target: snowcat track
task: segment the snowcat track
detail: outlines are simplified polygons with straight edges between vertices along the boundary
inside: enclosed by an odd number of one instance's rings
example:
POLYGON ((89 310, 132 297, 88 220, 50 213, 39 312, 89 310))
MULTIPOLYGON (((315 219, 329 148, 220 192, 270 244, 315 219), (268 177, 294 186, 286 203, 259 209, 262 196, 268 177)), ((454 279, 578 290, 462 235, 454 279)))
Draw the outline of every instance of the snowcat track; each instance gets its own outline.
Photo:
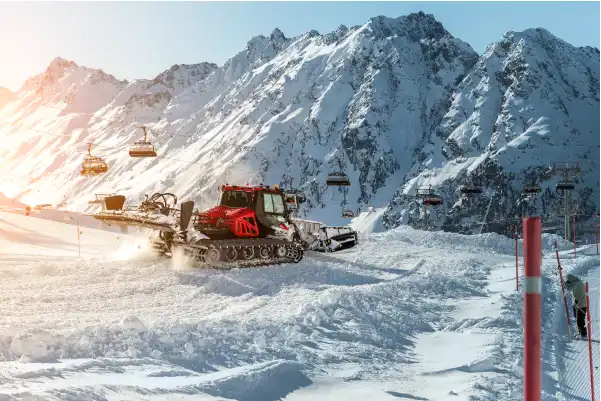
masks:
MULTIPOLYGON (((236 239, 216 240, 206 239, 200 240, 193 244, 173 243, 173 250, 180 248, 186 257, 192 258, 194 262, 199 263, 204 267, 209 267, 217 269, 226 269, 274 265, 300 262, 304 254, 303 248, 301 244, 284 240, 260 238, 262 239, 236 239)), ((172 255, 173 253, 163 241, 155 241, 152 245, 156 252, 162 255, 172 255)))

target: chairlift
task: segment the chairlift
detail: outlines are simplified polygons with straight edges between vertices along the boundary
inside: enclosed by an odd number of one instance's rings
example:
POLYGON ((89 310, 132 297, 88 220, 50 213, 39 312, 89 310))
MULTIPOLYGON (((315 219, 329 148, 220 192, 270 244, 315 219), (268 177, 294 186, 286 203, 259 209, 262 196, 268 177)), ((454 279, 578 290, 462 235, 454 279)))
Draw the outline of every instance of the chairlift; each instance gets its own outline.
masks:
POLYGON ((461 186, 459 191, 463 194, 468 195, 474 195, 481 194, 482 192, 482 188, 479 182, 472 182, 474 183, 469 183, 461 186))
POLYGON ((147 140, 147 131, 145 126, 141 126, 144 132, 144 139, 139 141, 134 142, 131 146, 129 150, 129 157, 156 157, 157 155, 153 144, 147 140))
POLYGON ((444 200, 443 199, 441 196, 437 195, 430 195, 432 196, 425 197, 423 201, 424 204, 430 206, 437 206, 442 205, 444 200))
POLYGON ((92 144, 88 144, 88 155, 84 155, 84 159, 82 162, 82 168, 80 174, 83 176, 93 176, 106 173, 108 170, 108 166, 104 159, 100 157, 91 155, 91 148, 92 144))
POLYGON ((582 171, 578 162, 555 162, 551 168, 551 172, 557 174, 561 173, 566 172, 580 173, 582 171))
POLYGON ((523 194, 534 194, 542 192, 542 191, 541 187, 537 184, 536 179, 531 176, 527 178, 529 182, 525 184, 523 188, 523 194))
POLYGON ((444 201, 443 197, 435 193, 430 185, 428 188, 421 188, 417 189, 416 193, 416 197, 421 198, 424 205, 433 206, 437 206, 442 205, 444 201))
POLYGON ((355 213, 350 210, 347 209, 342 211, 342 217, 345 218, 351 218, 355 217, 355 213))
POLYGON ((559 190, 565 191, 566 190, 573 190, 575 189, 575 185, 573 182, 563 181, 556 184, 556 189, 559 190))
POLYGON ((526 194, 530 194, 539 193, 543 190, 537 185, 526 185, 525 187, 524 185, 523 193, 526 194))
POLYGON ((335 172, 330 174, 329 174, 326 179, 326 185, 331 186, 351 186, 350 181, 347 175, 341 172, 335 172))
POLYGON ((334 172, 329 174, 326 179, 326 185, 331 186, 350 186, 351 184, 349 178, 342 170, 342 166, 340 160, 339 161, 340 171, 334 172))

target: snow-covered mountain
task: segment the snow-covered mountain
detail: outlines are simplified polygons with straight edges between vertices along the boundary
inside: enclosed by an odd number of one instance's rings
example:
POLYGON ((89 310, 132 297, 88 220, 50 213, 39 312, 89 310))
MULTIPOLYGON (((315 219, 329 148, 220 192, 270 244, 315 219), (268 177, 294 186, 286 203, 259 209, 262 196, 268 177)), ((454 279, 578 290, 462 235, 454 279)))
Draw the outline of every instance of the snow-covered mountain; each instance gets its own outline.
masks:
MULTIPOLYGON (((581 171, 575 183, 577 188, 571 195, 571 202, 580 208, 576 211, 587 220, 599 209, 599 50, 589 47, 575 48, 541 28, 505 34, 501 40, 489 46, 470 72, 453 93, 450 107, 435 131, 435 135, 444 145, 433 149, 429 160, 419 166, 423 170, 399 190, 385 217, 389 225, 412 222, 419 218, 420 207, 414 200, 415 187, 433 186, 445 199, 445 213, 439 213, 432 219, 435 224, 459 228, 461 221, 470 221, 475 214, 480 221, 491 221, 489 229, 502 232, 506 223, 503 219, 525 215, 544 215, 548 223, 554 222, 550 216, 563 213, 562 193, 556 191, 555 184, 563 178, 547 171, 556 163, 578 164, 581 171), (483 194, 470 200, 459 192, 460 185, 481 182, 483 194), (524 185, 540 184, 541 195, 522 195, 524 185)), ((506 226, 511 231, 515 220, 506 226)))
MULTIPOLYGON (((251 38, 245 49, 220 66, 209 63, 175 66, 151 80, 121 81, 110 75, 57 58, 44 73, 28 80, 17 94, 17 98, 0 110, 0 134, 6 146, 0 150, 0 192, 33 203, 69 203, 71 208, 82 210, 95 192, 120 192, 135 200, 152 191, 171 191, 184 199, 193 198, 203 208, 214 204, 219 183, 269 183, 302 188, 307 195, 306 216, 332 223, 342 223, 341 208, 358 211, 369 206, 388 207, 382 220, 387 227, 418 221, 420 209, 413 196, 417 187, 430 184, 445 197, 443 211, 429 220, 454 231, 460 220, 458 186, 469 176, 487 174, 486 184, 491 187, 514 172, 514 176, 502 192, 506 203, 480 201, 469 212, 514 213, 520 201, 521 180, 527 170, 557 161, 581 161, 584 179, 578 183, 578 202, 586 212, 598 209, 599 189, 599 50, 574 47, 539 29, 507 34, 497 43, 492 44, 481 58, 469 45, 454 37, 432 16, 420 12, 398 18, 374 17, 362 26, 341 27, 323 36, 315 31, 289 39, 277 28, 270 35, 251 38), (126 152, 130 144, 141 137, 140 124, 149 126, 160 157, 150 160, 131 159, 126 152), (111 167, 106 175, 93 178, 79 177, 79 167, 89 141, 93 143, 92 153, 104 157, 111 167), (325 186, 325 175, 342 168, 354 183, 346 193, 325 186)), ((551 208, 556 198, 554 190, 544 194, 545 208, 551 208)))
POLYGON ((9 89, 2 87, 0 87, 0 109, 9 102, 13 100, 14 100, 15 96, 9 89))

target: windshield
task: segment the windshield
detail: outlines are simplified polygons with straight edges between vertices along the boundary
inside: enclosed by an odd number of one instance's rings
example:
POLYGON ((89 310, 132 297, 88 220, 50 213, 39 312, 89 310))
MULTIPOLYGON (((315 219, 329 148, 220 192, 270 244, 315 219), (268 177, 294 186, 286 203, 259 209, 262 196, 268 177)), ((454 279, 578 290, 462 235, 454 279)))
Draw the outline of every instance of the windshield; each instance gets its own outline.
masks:
POLYGON ((222 193, 220 205, 223 206, 238 208, 245 208, 250 207, 251 199, 251 194, 243 191, 227 191, 222 193))

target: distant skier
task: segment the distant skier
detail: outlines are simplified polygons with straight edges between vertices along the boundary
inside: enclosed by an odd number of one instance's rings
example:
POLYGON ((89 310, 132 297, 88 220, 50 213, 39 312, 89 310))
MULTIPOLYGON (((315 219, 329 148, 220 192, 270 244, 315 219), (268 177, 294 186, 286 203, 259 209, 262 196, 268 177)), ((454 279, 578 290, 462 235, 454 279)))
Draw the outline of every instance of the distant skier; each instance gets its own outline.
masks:
POLYGON ((583 339, 587 338, 587 331, 585 321, 587 311, 586 294, 586 290, 585 285, 579 278, 572 274, 568 274, 565 281, 566 288, 570 289, 572 294, 573 310, 579 332, 583 339))
POLYGON ((26 209, 26 216, 29 216, 31 211, 31 208, 28 204, 25 209, 26 209))

